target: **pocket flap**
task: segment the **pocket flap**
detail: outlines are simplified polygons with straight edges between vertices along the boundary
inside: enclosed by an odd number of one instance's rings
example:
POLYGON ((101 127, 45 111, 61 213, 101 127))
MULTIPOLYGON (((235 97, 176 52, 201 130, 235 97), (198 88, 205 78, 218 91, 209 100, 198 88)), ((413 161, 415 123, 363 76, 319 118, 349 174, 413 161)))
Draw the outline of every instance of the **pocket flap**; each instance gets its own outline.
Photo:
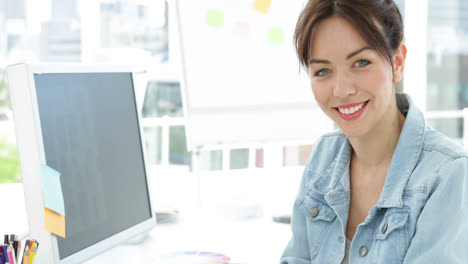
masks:
POLYGON ((313 198, 306 194, 300 204, 300 207, 303 213, 305 214, 306 218, 312 221, 322 220, 323 221, 332 221, 336 216, 334 210, 330 207, 323 201, 313 198))
POLYGON ((383 220, 380 224, 378 228, 377 232, 375 236, 376 239, 384 239, 395 230, 400 228, 404 226, 406 223, 408 219, 409 212, 409 208, 393 208, 391 209, 390 209, 386 212, 383 220))

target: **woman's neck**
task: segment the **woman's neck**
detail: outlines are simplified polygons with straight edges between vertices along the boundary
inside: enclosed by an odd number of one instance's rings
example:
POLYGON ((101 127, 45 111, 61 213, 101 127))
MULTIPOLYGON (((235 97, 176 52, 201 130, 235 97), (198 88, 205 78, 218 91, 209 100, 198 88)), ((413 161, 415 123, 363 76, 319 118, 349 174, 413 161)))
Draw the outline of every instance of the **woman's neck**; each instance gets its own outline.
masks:
POLYGON ((385 118, 380 121, 371 131, 364 136, 349 138, 351 144, 353 148, 353 157, 352 162, 357 163, 357 165, 367 168, 378 168, 382 166, 386 166, 390 164, 392 157, 397 145, 401 131, 405 122, 405 118, 398 109, 394 100, 392 104, 389 108, 385 118))

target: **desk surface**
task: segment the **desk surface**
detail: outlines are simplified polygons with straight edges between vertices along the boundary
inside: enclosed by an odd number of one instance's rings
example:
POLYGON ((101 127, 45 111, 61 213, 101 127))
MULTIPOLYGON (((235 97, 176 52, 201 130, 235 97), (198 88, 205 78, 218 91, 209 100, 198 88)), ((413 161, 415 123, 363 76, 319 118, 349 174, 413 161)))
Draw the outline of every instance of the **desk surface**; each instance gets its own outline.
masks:
MULTIPOLYGON (((175 223, 159 224, 150 232, 146 238, 139 243, 130 241, 105 252, 86 262, 87 264, 116 263, 155 263, 158 256, 170 253, 190 251, 205 251, 223 254, 231 258, 231 263, 265 264, 278 263, 282 252, 291 235, 290 226, 286 224, 274 223, 270 217, 253 217, 241 220, 224 219, 217 216, 193 212, 182 217, 175 223)), ((9 197, 18 197, 13 202, 6 205, 11 217, 0 219, 0 234, 13 233, 22 235, 27 234, 28 229, 22 184, 2 184, 0 188, 0 193, 9 197)))
POLYGON ((123 258, 128 263, 156 263, 157 256, 175 252, 198 251, 205 251, 223 254, 231 258, 231 263, 263 264, 279 263, 280 256, 290 236, 290 225, 276 223, 263 219, 256 219, 240 221, 230 221, 218 219, 204 220, 200 218, 185 221, 175 224, 160 224, 153 230, 145 240, 138 244, 127 243, 114 248, 90 260, 86 264, 111 263, 122 263, 123 258))

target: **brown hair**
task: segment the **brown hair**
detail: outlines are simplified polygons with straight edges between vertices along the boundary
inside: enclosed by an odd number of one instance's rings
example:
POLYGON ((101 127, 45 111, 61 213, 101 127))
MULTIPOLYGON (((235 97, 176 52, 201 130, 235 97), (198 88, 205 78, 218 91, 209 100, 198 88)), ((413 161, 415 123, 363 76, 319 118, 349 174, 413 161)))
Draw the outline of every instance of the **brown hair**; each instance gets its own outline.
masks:
POLYGON ((394 52, 399 46, 403 38, 403 24, 401 15, 395 3, 391 0, 309 0, 299 17, 295 30, 294 39, 297 54, 301 64, 308 69, 310 57, 310 48, 312 37, 318 25, 321 21, 334 15, 340 15, 353 25, 358 31, 364 40, 392 65, 394 52))

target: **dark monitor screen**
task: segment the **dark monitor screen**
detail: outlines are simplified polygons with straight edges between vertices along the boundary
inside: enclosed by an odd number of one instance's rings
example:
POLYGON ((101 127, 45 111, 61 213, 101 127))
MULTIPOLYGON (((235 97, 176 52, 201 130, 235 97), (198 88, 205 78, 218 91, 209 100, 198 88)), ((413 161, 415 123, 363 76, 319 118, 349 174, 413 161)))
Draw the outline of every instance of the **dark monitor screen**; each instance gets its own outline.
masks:
POLYGON ((47 165, 60 172, 66 215, 66 238, 57 237, 60 260, 127 229, 152 217, 142 147, 133 82, 131 73, 47 73, 34 75, 45 157, 47 165))

